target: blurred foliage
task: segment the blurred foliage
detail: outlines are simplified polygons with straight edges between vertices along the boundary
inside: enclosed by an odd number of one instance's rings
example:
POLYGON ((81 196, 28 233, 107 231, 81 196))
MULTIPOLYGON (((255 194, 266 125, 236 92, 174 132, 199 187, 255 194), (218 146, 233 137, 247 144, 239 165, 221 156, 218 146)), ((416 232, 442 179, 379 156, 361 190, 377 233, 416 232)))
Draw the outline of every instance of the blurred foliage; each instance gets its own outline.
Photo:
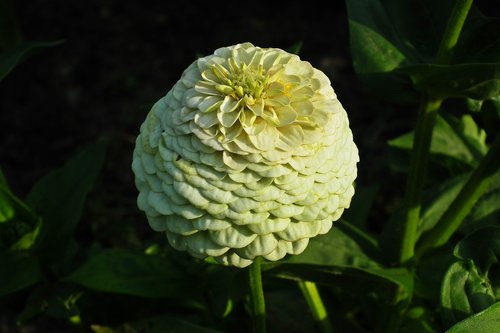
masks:
MULTIPOLYGON (((0 172, 0 312, 7 323, 17 322, 19 327, 42 318, 66 323, 65 330, 102 333, 141 332, 249 332, 246 271, 217 265, 210 261, 198 261, 164 246, 165 241, 150 235, 145 245, 99 203, 85 201, 96 183, 106 158, 106 141, 99 141, 86 147, 60 167, 38 180, 24 200, 12 192, 7 180, 0 172), (96 229, 89 243, 75 237, 83 214, 90 209, 104 214, 100 229, 96 229), (135 245, 125 249, 112 245, 122 243, 135 245), (103 233, 103 225, 112 229, 103 233)), ((389 183, 382 172, 373 184, 358 187, 351 208, 328 234, 314 238, 303 254, 263 266, 269 313, 269 326, 276 330, 295 332, 311 331, 314 325, 294 280, 310 280, 318 283, 335 327, 344 332, 399 332, 498 333, 500 313, 500 223, 500 170, 492 179, 490 187, 477 203, 449 244, 426 255, 412 268, 393 265, 394 238, 402 221, 402 209, 395 208, 390 219, 383 223, 382 233, 368 227, 380 190, 398 185, 389 183)), ((408 112, 415 110, 420 94, 432 94, 460 100, 462 104, 440 110, 433 134, 430 171, 427 181, 419 233, 430 232, 480 163, 500 130, 500 58, 500 19, 486 17, 473 6, 451 63, 447 65, 435 65, 435 56, 454 1, 416 0, 347 0, 353 67, 374 98, 386 100, 387 105, 403 103, 408 112)), ((24 43, 9 1, 0 1, 0 81, 21 62, 36 51, 61 43, 24 43)), ((386 168, 406 174, 415 133, 411 131, 388 141, 389 159, 386 168)), ((303 46, 301 41, 288 48, 297 54, 303 46)))

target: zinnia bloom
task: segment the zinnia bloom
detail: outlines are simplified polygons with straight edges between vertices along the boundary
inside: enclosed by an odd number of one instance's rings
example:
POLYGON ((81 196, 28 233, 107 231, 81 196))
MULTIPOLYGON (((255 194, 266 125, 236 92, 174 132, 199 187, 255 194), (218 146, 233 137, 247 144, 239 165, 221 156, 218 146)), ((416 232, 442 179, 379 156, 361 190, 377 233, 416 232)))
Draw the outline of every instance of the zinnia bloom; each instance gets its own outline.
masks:
POLYGON ((274 261, 282 258, 287 254, 299 254, 305 249, 311 237, 326 233, 349 205, 354 192, 353 183, 357 173, 358 151, 352 137, 347 115, 325 75, 297 56, 275 48, 260 48, 247 43, 216 49, 214 54, 197 60, 184 71, 181 78, 168 93, 153 106, 141 128, 141 132, 137 139, 132 165, 139 191, 138 207, 146 213, 150 226, 157 231, 165 231, 170 244, 177 250, 186 251, 198 258, 212 256, 222 264, 246 267, 258 256, 274 261))

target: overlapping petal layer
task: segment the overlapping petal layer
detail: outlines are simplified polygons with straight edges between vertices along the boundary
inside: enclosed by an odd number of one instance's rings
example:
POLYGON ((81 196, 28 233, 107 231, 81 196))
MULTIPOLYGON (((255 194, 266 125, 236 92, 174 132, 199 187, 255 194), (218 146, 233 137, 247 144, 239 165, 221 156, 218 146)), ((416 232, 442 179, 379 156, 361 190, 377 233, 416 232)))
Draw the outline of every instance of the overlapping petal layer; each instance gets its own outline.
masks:
POLYGON ((305 249, 310 238, 327 232, 349 204, 354 192, 353 185, 358 157, 346 113, 337 99, 328 79, 324 74, 296 56, 279 49, 263 49, 246 43, 219 49, 212 55, 199 59, 189 66, 168 94, 155 104, 141 127, 141 132, 137 139, 132 165, 139 191, 138 207, 146 213, 149 223, 154 230, 166 232, 170 243, 175 249, 188 251, 193 256, 201 258, 212 256, 221 263, 241 267, 249 265, 255 257, 262 256, 269 260, 279 260, 287 254, 299 254, 305 249))

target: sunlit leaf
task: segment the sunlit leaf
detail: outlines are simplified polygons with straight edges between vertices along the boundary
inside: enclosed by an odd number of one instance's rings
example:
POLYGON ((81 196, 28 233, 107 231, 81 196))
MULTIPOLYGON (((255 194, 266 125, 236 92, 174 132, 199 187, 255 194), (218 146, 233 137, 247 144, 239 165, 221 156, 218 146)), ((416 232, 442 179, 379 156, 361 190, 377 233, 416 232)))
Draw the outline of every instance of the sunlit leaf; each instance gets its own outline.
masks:
POLYGON ((466 260, 468 259, 473 260, 477 267, 484 273, 488 273, 493 264, 500 266, 499 257, 500 259, 500 226, 497 225, 484 228, 477 230, 460 241, 455 248, 454 254, 458 257, 466 260))
POLYGON ((441 290, 441 297, 442 315, 444 323, 449 327, 473 314, 480 312, 496 302, 490 285, 477 271, 476 267, 472 261, 461 261, 451 265, 444 278, 441 290))
POLYGON ((444 333, 479 333, 477 332, 486 333, 498 333, 498 329, 500 326, 500 302, 498 302, 483 311, 472 316, 458 323, 444 333))
MULTIPOLYGON (((471 167, 477 166, 480 160, 486 153, 488 149, 485 142, 486 138, 486 133, 476 125, 471 116, 465 115, 459 119, 447 114, 437 116, 435 125, 433 131, 431 146, 430 150, 431 154, 436 155, 436 163, 448 163, 442 159, 443 157, 450 158, 471 167)), ((400 149, 408 152, 412 149, 414 133, 411 132, 387 142, 392 149, 400 149)))

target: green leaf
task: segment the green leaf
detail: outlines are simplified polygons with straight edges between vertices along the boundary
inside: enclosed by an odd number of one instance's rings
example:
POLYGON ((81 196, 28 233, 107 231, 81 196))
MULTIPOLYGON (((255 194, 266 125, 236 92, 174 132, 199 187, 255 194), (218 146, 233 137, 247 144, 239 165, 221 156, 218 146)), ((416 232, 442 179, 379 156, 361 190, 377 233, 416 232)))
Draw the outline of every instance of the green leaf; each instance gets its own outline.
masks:
POLYGON ((441 290, 441 297, 442 315, 444 323, 448 327, 466 318, 487 308, 495 302, 495 298, 490 285, 484 278, 480 276, 473 261, 465 261, 457 262, 451 265, 444 278, 441 290))
POLYGON ((74 316, 78 316, 80 313, 76 303, 83 294, 81 287, 75 285, 53 284, 42 284, 44 285, 37 286, 30 294, 22 311, 17 318, 17 321, 20 325, 24 323, 38 315, 44 313, 55 318, 68 319, 74 316))
POLYGON ((105 157, 106 143, 101 141, 89 146, 72 158, 61 167, 49 173, 34 185, 27 199, 28 204, 43 218, 43 224, 35 248, 44 260, 53 262, 64 255, 72 237, 75 228, 80 218, 86 197, 99 173, 105 157))
POLYGON ((472 316, 458 323, 445 332, 446 333, 498 333, 500 325, 500 302, 498 302, 483 311, 472 316))
POLYGON ((430 311, 423 307, 413 307, 406 312, 404 320, 401 326, 400 332, 409 333, 436 333, 440 332, 434 323, 434 319, 430 311))
POLYGON ((497 31, 500 31, 500 18, 496 17, 489 17, 485 16, 481 13, 473 6, 469 14, 465 25, 454 52, 453 63, 472 63, 477 62, 486 63, 497 62, 500 58, 500 36, 497 31))
POLYGON ((441 66, 433 65, 454 1, 450 0, 435 1, 431 0, 408 1, 390 0, 346 0, 349 19, 350 38, 354 69, 363 81, 379 96, 402 102, 415 101, 415 96, 406 82, 404 73, 410 74, 418 89, 446 96, 473 96, 477 97, 492 96, 500 89, 498 81, 498 68, 493 63, 498 62, 500 55, 500 44, 497 32, 500 27, 499 20, 485 17, 473 6, 464 26, 461 37, 455 51, 453 64, 449 66, 441 66))
POLYGON ((64 280, 75 283, 97 291, 130 295, 151 298, 158 298, 187 297, 195 292, 196 281, 190 281, 173 263, 166 259, 158 256, 148 255, 138 252, 123 250, 105 250, 91 258, 64 280))
POLYGON ((25 221, 34 223, 37 219, 36 215, 30 209, 25 203, 11 192, 7 184, 0 182, 0 223, 8 222, 14 219, 21 219, 25 221))
POLYGON ((437 1, 426 0, 416 1, 381 0, 346 0, 351 38, 351 48, 355 68, 358 73, 365 73, 388 72, 402 65, 419 63, 431 61, 437 52, 446 24, 453 1, 449 0, 437 1))
MULTIPOLYGON (((447 161, 443 161, 443 157, 452 159, 471 167, 477 166, 482 157, 486 154, 488 148, 485 142, 486 138, 486 134, 483 130, 479 128, 470 115, 465 115, 458 119, 451 115, 447 114, 440 115, 438 114, 433 132, 430 151, 438 163, 448 163, 447 161)), ((389 146, 394 149, 401 149, 409 152, 412 149, 414 133, 410 132, 388 142, 389 146)))
POLYGON ((219 318, 227 318, 233 310, 236 303, 245 297, 248 287, 247 272, 243 270, 229 270, 224 267, 221 267, 217 265, 209 265, 209 274, 207 278, 208 285, 207 292, 211 310, 219 318))
POLYGON ((21 200, 11 192, 4 177, 0 173, 0 249, 5 248, 9 248, 12 250, 26 250, 32 247, 38 234, 38 231, 41 225, 41 221, 31 209, 21 200))
POLYGON ((421 220, 418 232, 419 235, 433 228, 442 216, 446 210, 458 195, 461 190, 469 178, 471 173, 467 173, 452 178, 440 183, 436 184, 425 193, 423 202, 424 202, 421 215, 421 220))
POLYGON ((57 41, 53 42, 38 42, 26 43, 19 45, 7 50, 0 54, 0 81, 4 79, 19 63, 33 54, 42 49, 55 46, 60 44, 64 41, 57 41))
POLYGON ((379 250, 375 242, 372 237, 354 226, 344 221, 339 221, 327 234, 315 237, 310 240, 307 248, 301 255, 291 256, 280 262, 291 264, 310 264, 326 266, 353 267, 367 268, 370 267, 380 267, 380 264, 373 259, 380 256, 379 250))
POLYGON ((9 191, 1 185, 0 186, 0 223, 8 222, 9 221, 13 219, 15 212, 15 210, 11 202, 11 195, 10 191, 9 191))
POLYGON ((490 269, 493 265, 500 265, 500 226, 492 226, 477 230, 460 241, 455 247, 454 254, 458 257, 465 260, 469 259, 473 261, 483 274, 487 274, 490 269))
MULTIPOLYGON (((423 192, 423 196, 421 213, 421 217, 417 232, 417 237, 434 227, 446 210, 456 197, 467 181, 471 173, 466 173, 435 184, 430 188, 423 192)), ((389 220, 384 226, 380 240, 380 246, 386 259, 392 262, 398 260, 395 256, 397 252, 395 246, 400 236, 399 230, 404 222, 404 213, 402 205, 399 209, 394 212, 389 220)))
POLYGON ((478 121, 481 126, 486 132, 489 136, 493 137, 500 132, 500 95, 490 99, 482 100, 467 99, 467 107, 468 109, 478 121))
POLYGON ((263 263, 263 270, 268 266, 269 272, 279 277, 291 279, 302 279, 334 285, 343 285, 354 290, 358 290, 363 287, 372 288, 388 282, 403 287, 409 296, 413 291, 413 277, 406 269, 394 268, 385 268, 377 260, 381 255, 376 242, 372 237, 354 226, 344 222, 339 222, 328 234, 313 238, 304 252, 296 256, 291 256, 277 263, 263 263))
POLYGON ((360 78, 377 96, 399 102, 416 102, 417 98, 410 81, 405 74, 394 71, 399 67, 422 63, 431 62, 439 47, 440 38, 444 31, 452 0, 436 1, 425 0, 419 1, 381 0, 346 0, 349 22, 351 50, 354 68, 360 78))
POLYGON ((494 97, 500 95, 500 63, 469 63, 467 64, 441 65, 427 64, 404 67, 399 69, 402 73, 409 74, 416 89, 424 93, 433 95, 441 98, 452 97, 463 97, 482 100, 494 97))
POLYGON ((343 219, 347 221, 358 228, 363 229, 366 227, 366 222, 370 211, 379 189, 379 186, 368 186, 364 187, 356 187, 355 194, 351 201, 350 208, 344 212, 343 219))
POLYGON ((497 172, 493 177, 490 186, 487 191, 474 206, 468 217, 464 222, 461 228, 467 235, 474 230, 489 226, 498 226, 500 219, 500 205, 498 204, 500 201, 500 172, 497 172))
MULTIPOLYGON (((137 332, 160 333, 224 333, 221 331, 203 327, 191 322, 168 316, 163 316, 161 317, 156 317, 132 323, 127 323, 122 326, 124 332, 137 332)), ((100 326, 98 331, 93 326, 93 330, 98 333, 116 332, 113 330, 103 330, 104 327, 100 326)), ((122 330, 117 331, 122 333, 122 330)))
POLYGON ((415 277, 415 295, 420 298, 426 299, 439 304, 442 282, 444 277, 451 264, 453 264, 458 259, 452 254, 453 246, 447 246, 434 251, 429 255, 423 256, 419 261, 414 273, 415 277))
POLYGON ((0 297, 26 288, 33 285, 41 279, 41 270, 39 262, 35 257, 30 256, 23 252, 18 252, 4 251, 0 253, 0 273, 0 297))

